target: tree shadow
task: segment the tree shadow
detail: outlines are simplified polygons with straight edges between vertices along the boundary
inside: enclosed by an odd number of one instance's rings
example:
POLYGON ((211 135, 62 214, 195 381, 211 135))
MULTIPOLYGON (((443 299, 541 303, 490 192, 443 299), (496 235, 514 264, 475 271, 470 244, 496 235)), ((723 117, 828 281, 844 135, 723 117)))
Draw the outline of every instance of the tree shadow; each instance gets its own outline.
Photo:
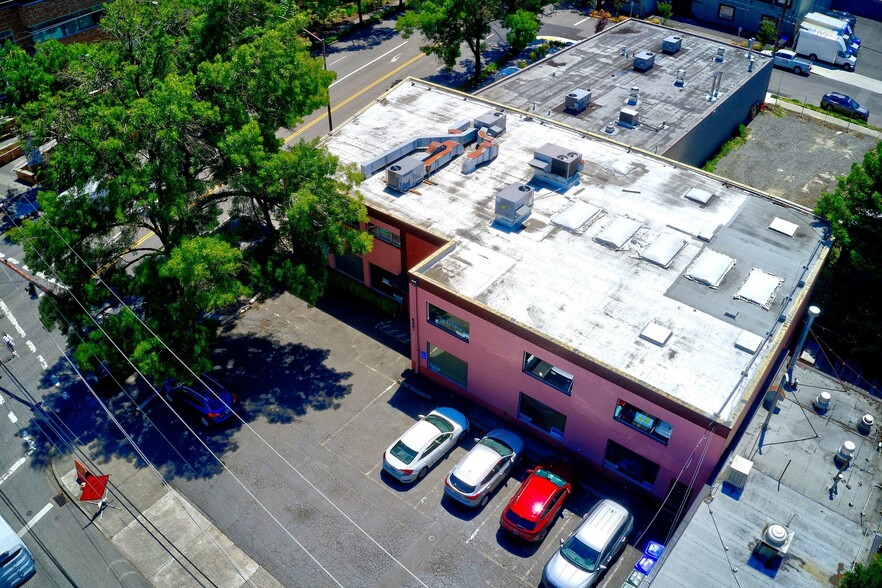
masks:
POLYGON ((329 57, 334 54, 339 54, 358 51, 367 51, 399 35, 395 28, 395 20, 387 20, 374 26, 364 28, 354 33, 347 35, 326 48, 329 57))
MULTIPOLYGON (((171 406, 142 378, 107 395, 93 395, 82 381, 65 378, 68 383, 51 386, 47 375, 43 383, 49 391, 34 411, 26 430, 32 438, 31 466, 43 468, 53 459, 72 459, 77 454, 100 466, 118 458, 127 461, 139 469, 153 465, 167 478, 200 479, 210 478, 224 471, 218 459, 239 447, 235 434, 245 425, 259 419, 276 424, 291 423, 309 412, 339 408, 341 402, 351 391, 351 372, 341 372, 325 365, 331 352, 297 343, 281 343, 266 337, 236 336, 223 339, 215 355, 215 364, 242 366, 234 370, 216 370, 210 374, 238 397, 232 408, 242 420, 234 416, 223 423, 206 427, 199 424, 199 415, 187 412, 176 404, 171 406)), ((66 361, 62 359, 48 372, 65 375, 66 361)), ((20 400, 26 404, 34 402, 25 396, 20 400)))

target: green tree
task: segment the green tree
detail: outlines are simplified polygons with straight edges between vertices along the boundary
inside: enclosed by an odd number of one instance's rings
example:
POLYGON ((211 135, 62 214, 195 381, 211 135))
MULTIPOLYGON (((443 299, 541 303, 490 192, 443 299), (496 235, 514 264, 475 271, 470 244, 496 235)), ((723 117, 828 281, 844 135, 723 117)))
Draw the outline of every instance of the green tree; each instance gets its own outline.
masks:
POLYGON ((839 584, 839 588, 882 588, 882 556, 878 555, 874 556, 869 565, 864 565, 860 563, 856 564, 855 568, 845 574, 839 584))
POLYGON ((823 194, 816 205, 816 213, 830 221, 835 248, 822 274, 815 296, 824 311, 819 322, 827 343, 836 347, 840 353, 859 363, 866 370, 879 372, 878 359, 882 349, 878 336, 878 326, 882 320, 882 251, 878 246, 882 233, 882 142, 866 153, 861 164, 854 163, 849 174, 839 179, 837 188, 832 192, 823 194), (848 299, 848 304, 842 304, 842 299, 848 299))
POLYGON ((662 20, 662 24, 666 24, 669 19, 673 16, 673 5, 669 2, 659 2, 657 5, 657 9, 658 13, 662 20))
POLYGON ((61 301, 44 302, 40 316, 66 330, 79 358, 105 358, 116 353, 111 342, 95 334, 93 315, 116 295, 137 303, 145 328, 124 312, 105 319, 110 330, 117 329, 127 337, 124 352, 152 377, 161 378, 178 370, 152 331, 178 355, 200 369, 206 368, 214 335, 211 313, 249 293, 248 283, 300 292, 313 302, 322 292, 328 253, 368 251, 370 237, 349 227, 367 219, 362 199, 353 195, 360 177, 313 143, 285 151, 275 134, 279 127, 295 127, 304 115, 327 103, 332 76, 309 52, 299 30, 308 22, 302 14, 281 15, 280 5, 260 0, 168 0, 158 4, 131 0, 110 2, 100 25, 110 40, 88 46, 40 47, 34 57, 4 51, 17 65, 14 71, 33 69, 35 82, 16 79, 16 88, 23 88, 13 100, 23 131, 41 142, 54 138, 59 142, 49 160, 39 198, 43 215, 19 232, 30 268, 55 273, 68 288, 61 301), (226 212, 259 227, 256 244, 245 253, 219 229, 226 212))
POLYGON ((777 27, 775 21, 770 19, 763 19, 760 23, 759 30, 757 34, 757 40, 764 45, 770 45, 775 43, 777 39, 777 27))
POLYGON ((509 14, 505 17, 504 24, 510 30, 507 34, 507 40, 513 53, 518 53, 529 45, 536 37, 540 27, 540 22, 536 13, 523 9, 519 9, 513 13, 509 14))
MULTIPOLYGON (((411 9, 396 21, 396 28, 406 39, 418 30, 426 39, 428 43, 420 48, 425 54, 437 56, 447 68, 452 68, 461 55, 460 47, 464 42, 471 52, 475 63, 474 78, 479 79, 482 73, 482 59, 483 41, 491 32, 490 23, 507 15, 516 15, 519 9, 535 12, 536 2, 503 2, 499 0, 415 0, 411 9)), ((512 30, 512 38, 519 43, 529 36, 534 24, 523 15, 510 21, 518 28, 512 30)))

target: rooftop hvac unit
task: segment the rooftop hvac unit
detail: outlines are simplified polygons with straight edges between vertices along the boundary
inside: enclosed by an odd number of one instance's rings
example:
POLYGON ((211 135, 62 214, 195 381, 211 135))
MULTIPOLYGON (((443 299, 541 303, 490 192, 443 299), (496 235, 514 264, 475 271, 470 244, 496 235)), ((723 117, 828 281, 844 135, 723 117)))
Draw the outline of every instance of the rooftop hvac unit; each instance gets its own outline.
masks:
POLYGON ((649 70, 654 66, 655 54, 649 51, 640 51, 635 54, 633 60, 633 69, 644 72, 649 70))
POLYGON ((573 177, 578 173, 581 167, 581 154, 570 150, 561 146, 547 143, 534 152, 534 158, 530 163, 531 166, 546 173, 566 179, 573 177))
POLYGON ((620 112, 619 120, 619 124, 631 128, 636 127, 638 124, 639 113, 637 110, 626 108, 622 108, 620 112))
POLYGON ((583 89, 576 89, 565 95, 565 108, 572 112, 579 113, 585 110, 590 103, 591 99, 591 91, 583 89))
POLYGON ((495 222, 506 227, 515 228, 521 225, 530 215, 532 211, 534 194, 533 188, 525 184, 513 183, 497 193, 495 203, 495 222))
POLYGON ((763 529, 760 539, 754 550, 754 554, 760 561, 769 562, 777 558, 782 558, 786 555, 793 540, 794 533, 787 530, 783 525, 772 523, 766 525, 763 529))
POLYGON ((426 174, 425 164, 423 160, 416 157, 410 156, 402 159, 387 168, 386 173, 386 182, 389 187, 399 192, 405 192, 420 182, 426 174))
POLYGON ((753 462, 741 456, 735 456, 730 466, 725 482, 739 489, 743 489, 745 485, 753 465, 753 462))
POLYGON ((678 52, 681 48, 682 44, 682 37, 675 35, 671 35, 663 39, 662 44, 662 51, 667 54, 674 54, 678 52))
POLYGON ((482 114, 474 119, 474 126, 476 129, 487 128, 492 136, 496 137, 502 134, 506 129, 506 122, 507 118, 505 113, 500 111, 491 110, 482 114))

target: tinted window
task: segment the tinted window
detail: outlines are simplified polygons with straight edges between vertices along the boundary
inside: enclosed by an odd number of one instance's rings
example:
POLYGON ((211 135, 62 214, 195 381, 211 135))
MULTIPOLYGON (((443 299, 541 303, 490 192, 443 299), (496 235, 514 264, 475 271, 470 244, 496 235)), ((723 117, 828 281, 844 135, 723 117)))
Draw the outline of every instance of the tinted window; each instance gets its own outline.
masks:
POLYGON ((411 463, 416 456, 417 452, 404 444, 402 441, 398 441, 390 451, 392 455, 404 463, 407 464, 411 463))
POLYGON ((529 531, 533 530, 537 526, 537 522, 530 521, 518 515, 511 510, 507 510, 504 516, 510 522, 516 526, 523 529, 529 531))
POLYGON ((539 469, 534 472, 538 477, 541 477, 547 479, 555 484, 559 487, 563 487, 567 484, 566 480, 554 473, 548 470, 543 469, 539 469))
POLYGON ((447 420, 436 415, 430 415, 425 418, 425 421, 432 424, 437 428, 443 433, 448 433, 453 431, 453 425, 447 420))
POLYGON ((496 439, 488 438, 483 438, 480 443, 485 446, 489 447, 501 455, 501 456, 506 457, 513 454, 513 450, 507 445, 501 441, 496 439))
POLYGON ((450 475, 449 480, 452 487, 464 493, 469 494, 474 492, 476 488, 475 486, 467 484, 454 475, 450 475))
POLYGON ((591 572, 595 571, 600 555, 597 551, 583 543, 573 535, 561 548, 561 554, 572 564, 586 571, 591 572))

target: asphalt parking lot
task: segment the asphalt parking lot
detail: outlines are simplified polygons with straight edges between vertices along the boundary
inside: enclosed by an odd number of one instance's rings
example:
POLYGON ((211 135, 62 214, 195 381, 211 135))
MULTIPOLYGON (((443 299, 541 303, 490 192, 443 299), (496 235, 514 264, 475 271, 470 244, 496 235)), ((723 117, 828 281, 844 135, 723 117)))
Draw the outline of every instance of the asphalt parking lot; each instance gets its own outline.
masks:
MULTIPOLYGON (((632 544, 640 537, 656 508, 641 495, 582 467, 582 482, 543 543, 535 547, 509 538, 499 531, 499 516, 538 455, 546 451, 537 440, 524 435, 529 453, 484 509, 468 510, 443 497, 444 476, 486 430, 499 424, 493 416, 408 373, 411 364, 404 345, 377 328, 376 319, 348 301, 331 299, 313 307, 285 294, 259 304, 238 319, 224 335, 216 360, 220 376, 240 398, 237 409, 249 426, 233 423, 204 432, 206 440, 228 467, 225 471, 178 426, 169 410, 156 402, 147 408, 148 415, 175 443, 175 449, 161 449, 155 432, 143 429, 141 443, 151 447, 151 459, 226 535, 283 584, 319 586, 537 586, 545 562, 598 499, 607 496, 622 502, 636 514, 632 544), (382 452, 422 414, 442 405, 457 407, 471 419, 472 432, 420 481, 406 486, 382 472, 382 452)), ((640 555, 630 546, 608 571, 602 585, 620 587, 640 555)), ((665 530, 643 536, 640 548, 650 539, 663 541, 665 530)))

